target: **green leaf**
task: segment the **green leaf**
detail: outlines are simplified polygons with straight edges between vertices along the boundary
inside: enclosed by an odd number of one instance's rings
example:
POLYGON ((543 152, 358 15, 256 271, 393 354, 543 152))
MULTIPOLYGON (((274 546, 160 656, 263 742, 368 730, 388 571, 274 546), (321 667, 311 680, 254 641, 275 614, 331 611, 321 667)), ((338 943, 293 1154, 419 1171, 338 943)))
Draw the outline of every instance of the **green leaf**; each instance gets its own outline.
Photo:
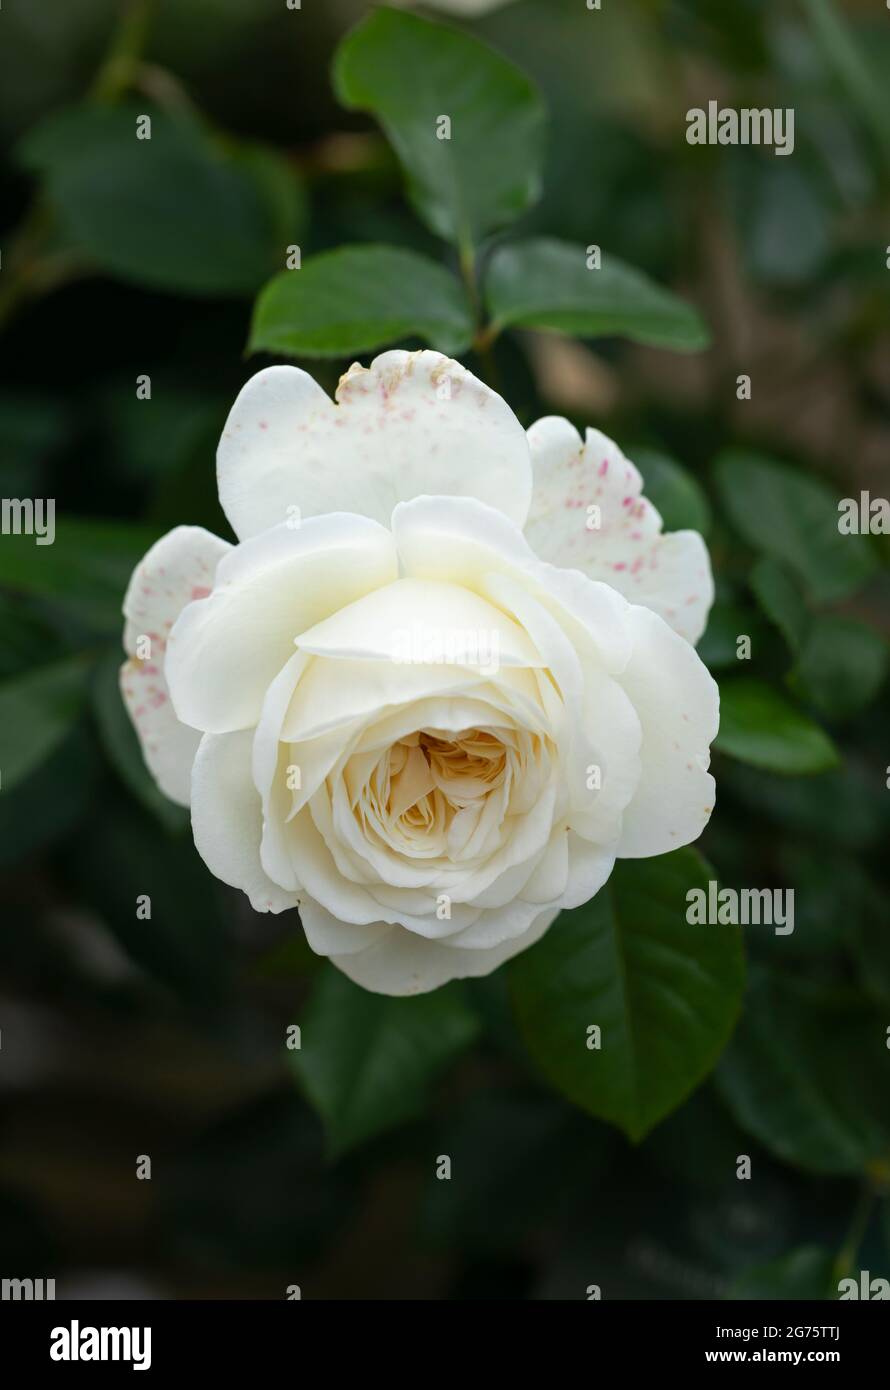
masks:
POLYGON ((80 721, 46 759, 10 791, 4 785, 0 790, 0 867, 11 867, 26 856, 70 834, 78 824, 87 818, 98 793, 100 758, 87 725, 80 721))
POLYGON ((340 357, 375 349, 409 337, 419 337, 444 353, 455 356, 465 352, 473 336, 473 320, 462 286, 445 268, 414 252, 387 246, 347 247, 311 258, 298 270, 283 271, 264 288, 255 305, 249 349, 297 356, 340 357))
POLYGON ((398 998, 372 993, 358 987, 331 965, 319 975, 301 1023, 301 1049, 287 1054, 305 1091, 324 1119, 332 1155, 337 1155, 414 1117, 422 1110, 430 1084, 446 1065, 474 1039, 479 1025, 458 987, 451 985, 420 997, 398 998))
POLYGON ((890 806, 883 767, 875 768, 873 761, 865 764, 848 761, 838 769, 803 779, 770 774, 739 763, 727 763, 720 774, 721 788, 738 800, 749 816, 765 819, 787 833, 791 832, 808 842, 862 853, 890 838, 890 806), (826 816, 825 807, 831 807, 832 816, 826 816))
POLYGON ((545 113, 537 92, 527 77, 496 52, 469 35, 413 15, 380 8, 363 21, 340 43, 332 72, 336 94, 345 107, 371 112, 381 123, 407 174, 409 195, 419 215, 438 235, 459 245, 466 257, 481 238, 516 218, 539 197, 545 113), (451 119, 450 138, 439 138, 439 117, 451 119))
POLYGON ((5 794, 45 760, 72 729, 79 716, 86 696, 88 664, 81 656, 60 661, 9 679, 0 684, 0 794, 5 794))
POLYGON ((837 1296, 837 1278, 835 1270, 835 1257, 831 1252, 815 1246, 807 1246, 792 1252, 768 1263, 751 1268, 734 1281, 727 1296, 731 1300, 826 1300, 837 1296))
POLYGON ((702 488, 694 476, 673 459, 657 450, 643 447, 630 450, 628 454, 643 476, 645 495, 661 515, 666 531, 693 529, 705 536, 709 533, 712 521, 710 504, 702 488))
POLYGON ((755 565, 749 577, 749 583, 761 609, 782 634, 792 652, 798 654, 804 641, 809 624, 809 615, 804 601, 793 580, 779 562, 764 556, 755 565))
POLYGON ((862 586, 875 572, 879 564, 865 536, 840 534, 837 500, 825 483, 760 455, 748 452, 730 451, 720 455, 715 466, 716 483, 728 516, 739 535, 753 548, 785 564, 795 572, 812 598, 818 602, 827 602, 847 596, 862 586))
POLYGON ((206 868, 189 837, 173 838, 131 801, 110 799, 107 788, 98 807, 64 848, 66 871, 92 913, 97 913, 128 957, 182 997, 199 1004, 216 1005, 227 991, 231 982, 232 948, 220 902, 224 891, 206 868), (150 901, 150 917, 144 917, 145 899, 150 901))
POLYGON ((485 275, 485 297, 496 331, 508 326, 548 329, 582 337, 623 336, 637 342, 688 351, 706 347, 710 336, 697 311, 632 267, 608 254, 603 257, 600 269, 587 269, 587 249, 547 237, 499 246, 493 253, 485 275))
POLYGON ((270 251, 276 261, 283 258, 287 247, 300 232, 305 221, 306 211, 303 187, 296 174, 293 164, 275 149, 263 144, 238 140, 226 139, 221 146, 233 167, 246 177, 259 194, 263 204, 264 220, 268 225, 270 251))
POLYGON ((844 616, 831 614, 814 617, 800 657, 793 682, 797 692, 829 720, 845 720, 860 712, 876 698, 886 678, 890 653, 886 641, 867 625, 844 616))
POLYGON ((799 957, 826 959, 831 951, 851 941, 852 929, 860 918, 867 889, 867 880, 858 862, 847 854, 834 852, 824 846, 809 846, 791 838, 774 846, 774 859, 780 882, 793 885, 795 893, 794 932, 786 936, 775 936, 771 927, 763 926, 759 933, 762 946, 771 953, 774 962, 799 957))
POLYGON ((887 98, 885 75, 879 67, 869 61, 870 55, 866 45, 859 42, 848 21, 832 0, 800 0, 827 63, 835 74, 847 100, 869 129, 883 155, 886 165, 890 168, 890 102, 887 98))
POLYGON ((119 671, 124 657, 118 648, 112 648, 97 665, 91 684, 92 704, 104 750, 124 783, 138 800, 170 831, 183 830, 189 822, 186 809, 170 801, 158 788, 146 767, 137 736, 123 703, 119 685, 119 671))
POLYGON ((52 545, 38 546, 31 535, 5 535, 0 550, 0 585, 16 591, 49 598, 81 621, 104 631, 121 632, 123 623, 121 609, 124 593, 133 569, 159 535, 157 531, 148 527, 59 515, 56 519, 55 539, 52 545))
POLYGON ((711 609, 706 630, 696 647, 702 661, 712 670, 731 668, 738 669, 740 663, 738 641, 739 636, 747 636, 751 638, 752 652, 756 653, 767 631, 762 619, 754 609, 718 598, 711 609))
POLYGON ((534 1062, 556 1088, 587 1112, 616 1124, 636 1141, 679 1104, 710 1071, 728 1039, 740 1006, 744 976, 741 936, 737 927, 695 926, 686 920, 688 890, 707 887, 712 871, 695 851, 687 848, 654 859, 618 862, 609 883, 585 906, 563 914, 538 945, 516 958, 509 970, 519 1025, 534 1062), (601 1049, 588 1048, 588 1026, 599 1025, 601 1049))
POLYGON ((721 690, 720 728, 714 747, 720 752, 766 770, 793 775, 818 773, 837 765, 839 756, 834 744, 822 728, 780 694, 762 682, 752 678, 738 677, 722 682, 721 690))
POLYGON ((780 1159, 809 1171, 826 1174, 861 1174, 870 1162, 890 1155, 890 1052, 886 1045, 886 1010, 869 1005, 856 990, 801 981, 757 969, 752 974, 741 1025, 717 1072, 718 1085, 737 1122, 780 1159))
POLYGON ((198 295, 235 295, 253 292, 284 259, 287 240, 298 232, 299 205, 295 177, 279 157, 267 151, 214 141, 203 127, 189 117, 173 116, 142 103, 74 107, 51 114, 26 136, 18 148, 21 162, 44 177, 46 194, 66 235, 103 271, 141 286, 198 295), (137 138, 137 118, 143 114, 151 118, 151 139, 137 138))
POLYGON ((0 593, 0 680, 22 673, 29 669, 66 654, 60 640, 60 634, 50 626, 31 601, 20 596, 8 596, 0 593))

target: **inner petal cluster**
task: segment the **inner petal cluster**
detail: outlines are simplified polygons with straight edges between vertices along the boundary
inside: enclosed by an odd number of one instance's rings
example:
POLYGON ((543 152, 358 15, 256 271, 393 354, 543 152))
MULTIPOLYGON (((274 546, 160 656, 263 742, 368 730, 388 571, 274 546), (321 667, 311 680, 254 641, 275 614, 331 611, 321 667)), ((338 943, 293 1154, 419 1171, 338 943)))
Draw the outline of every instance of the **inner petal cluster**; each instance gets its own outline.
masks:
POLYGON ((441 866, 481 860, 500 844, 507 821, 529 811, 541 786, 545 756, 544 739, 521 728, 474 726, 455 731, 431 726, 403 735, 375 755, 357 754, 348 760, 343 773, 356 830, 370 846, 415 860, 438 861, 441 866))

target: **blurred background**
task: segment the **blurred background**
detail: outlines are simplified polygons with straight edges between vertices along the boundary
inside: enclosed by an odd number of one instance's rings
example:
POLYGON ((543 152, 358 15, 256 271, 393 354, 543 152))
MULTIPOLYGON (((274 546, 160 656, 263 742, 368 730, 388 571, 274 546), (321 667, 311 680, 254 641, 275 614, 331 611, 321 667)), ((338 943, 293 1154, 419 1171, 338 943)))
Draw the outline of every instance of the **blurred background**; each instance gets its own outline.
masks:
MULTIPOLYGON (((709 1081, 636 1147, 540 1082, 515 1029, 504 971, 463 991, 472 1035, 405 1110, 334 1153, 284 1044, 288 1025, 300 1022, 320 971, 291 916, 261 916, 204 870, 181 812, 152 791, 117 695, 121 597, 132 566, 156 536, 182 522, 230 535, 214 494, 214 447, 241 382, 272 358, 245 355, 253 300, 295 242, 305 257, 343 243, 382 241, 444 255, 406 205, 398 163, 374 123, 337 106, 328 76, 335 45, 369 6, 350 0, 171 0, 5 0, 0 17, 0 462, 3 497, 55 497, 58 540, 46 549, 0 536, 0 1275, 57 1278, 57 1296, 280 1297, 295 1283, 306 1297, 434 1299, 579 1298, 596 1282, 608 1297, 698 1299, 777 1289, 817 1294, 851 1239, 871 1274, 890 1273, 888 1202, 863 1203, 856 1158, 820 1149, 821 1137, 742 1127, 731 1074, 709 1081), (133 174, 132 145, 57 121, 83 102, 199 115, 226 164, 203 176, 200 151, 172 151, 160 174, 133 174), (48 699, 33 674, 62 661, 73 679, 48 699), (435 1155, 452 1154, 461 1181, 436 1181, 435 1155), (758 1180, 736 1181, 736 1155, 751 1154, 758 1180), (135 920, 137 895, 151 895, 151 921, 135 920), (137 1155, 151 1156, 151 1181, 136 1179, 137 1155), (151 377, 151 400, 136 398, 140 375, 151 377)), ((855 1022, 871 1011, 890 1025, 888 647, 890 611, 886 540, 871 541, 858 583, 814 583, 819 635, 801 649, 748 582, 758 545, 783 559, 782 517, 765 547, 772 492, 746 497, 714 461, 732 447, 786 463, 815 500, 786 539, 791 562, 842 497, 890 497, 890 14, 878 0, 606 0, 596 16, 579 0, 516 0, 464 19, 443 0, 437 16, 470 29, 519 64, 539 85, 550 113, 544 193, 520 230, 607 246, 695 304, 713 329, 713 347, 695 355, 527 332, 497 342, 499 386, 524 423, 551 412, 605 429, 637 460, 669 525, 696 524, 709 536, 719 596, 701 654, 719 677, 736 666, 736 634, 753 636, 756 674, 787 694, 842 750, 836 770, 795 778, 726 750, 714 760, 720 803, 701 847, 727 884, 795 887, 798 927, 781 945, 780 970, 819 989, 841 987, 855 1022), (686 144, 686 109, 708 103, 796 108, 795 158, 686 144), (737 399, 738 374, 751 374, 752 400, 737 399)), ((833 1023, 783 1039, 781 1007, 757 1056, 794 1098, 831 1076, 827 1094, 871 1096, 860 1051, 833 1023)), ((870 1194, 880 1197, 890 1176, 890 1118, 885 1095, 865 1111, 888 1156, 869 1170, 870 1194)), ((776 937, 750 929, 749 957, 775 966, 776 937)), ((330 389, 348 362, 302 362, 330 389)), ((832 1115, 826 1126, 863 1128, 856 1115, 832 1115)))

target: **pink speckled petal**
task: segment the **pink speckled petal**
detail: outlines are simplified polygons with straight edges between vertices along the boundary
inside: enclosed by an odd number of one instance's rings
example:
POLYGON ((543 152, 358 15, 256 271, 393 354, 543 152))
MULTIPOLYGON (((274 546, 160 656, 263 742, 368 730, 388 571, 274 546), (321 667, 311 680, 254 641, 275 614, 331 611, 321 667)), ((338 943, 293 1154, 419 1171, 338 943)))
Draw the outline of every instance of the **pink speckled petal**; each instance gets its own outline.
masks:
POLYGON ((207 600, 187 605, 171 632, 166 669, 173 704, 180 719, 205 732, 222 733, 257 725, 268 687, 291 657, 298 634, 338 614, 361 597, 366 598, 397 579, 397 558, 391 532, 361 515, 333 514, 304 520, 295 529, 285 523, 237 546, 219 566, 213 593, 207 600))
POLYGON ((182 526, 167 534, 151 548, 133 573, 123 604, 125 620, 124 647, 130 659, 123 664, 120 675, 121 694, 137 732, 145 761, 162 791, 175 802, 187 806, 190 799, 190 772, 201 736, 178 720, 172 706, 164 668, 169 632, 185 605, 209 595, 219 561, 233 547, 201 528, 182 526), (149 638, 151 654, 142 659, 136 655, 138 638, 149 638))
POLYGON ((395 505, 423 494, 463 495, 480 499, 523 526, 531 497, 531 466, 527 436, 507 403, 459 364, 433 351, 410 352, 395 350, 379 355, 367 369, 356 364, 341 378, 336 403, 301 369, 280 365, 263 370, 246 383, 230 412, 217 453, 219 500, 241 540, 288 520, 297 510, 303 518, 333 511, 354 511, 388 526, 395 505))
POLYGON ((703 538, 694 530, 663 534, 660 514, 642 495, 642 480, 637 469, 605 435, 589 429, 583 442, 571 423, 559 417, 545 417, 530 428, 529 437, 534 469, 534 490, 525 535, 539 556, 555 564, 580 569, 590 577, 611 584, 632 602, 654 610, 686 640, 695 643, 703 633, 714 594, 710 562, 703 538))

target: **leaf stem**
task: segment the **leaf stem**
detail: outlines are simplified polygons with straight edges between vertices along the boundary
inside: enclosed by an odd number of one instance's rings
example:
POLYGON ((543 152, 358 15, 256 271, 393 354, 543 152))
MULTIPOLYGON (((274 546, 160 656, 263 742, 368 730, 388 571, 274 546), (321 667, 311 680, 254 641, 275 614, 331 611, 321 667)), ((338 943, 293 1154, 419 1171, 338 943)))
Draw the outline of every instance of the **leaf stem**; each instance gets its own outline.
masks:
POLYGON ((51 211, 43 198, 38 194, 28 208, 8 248, 0 290, 0 328, 4 325, 27 299, 63 283, 82 269, 81 260, 70 253, 62 251, 50 256, 41 256, 42 249, 52 226, 51 211))
POLYGON ((93 100, 101 102, 115 102, 132 86, 141 60, 147 37, 154 0, 129 0, 112 37, 110 48, 101 66, 89 94, 93 100))
POLYGON ((498 331, 496 326, 484 323, 484 311, 478 286, 475 252, 470 242, 462 242, 459 252, 460 271, 471 303, 476 329, 471 348, 481 364, 483 379, 493 390, 497 390, 499 377, 496 363, 492 349, 498 331))

